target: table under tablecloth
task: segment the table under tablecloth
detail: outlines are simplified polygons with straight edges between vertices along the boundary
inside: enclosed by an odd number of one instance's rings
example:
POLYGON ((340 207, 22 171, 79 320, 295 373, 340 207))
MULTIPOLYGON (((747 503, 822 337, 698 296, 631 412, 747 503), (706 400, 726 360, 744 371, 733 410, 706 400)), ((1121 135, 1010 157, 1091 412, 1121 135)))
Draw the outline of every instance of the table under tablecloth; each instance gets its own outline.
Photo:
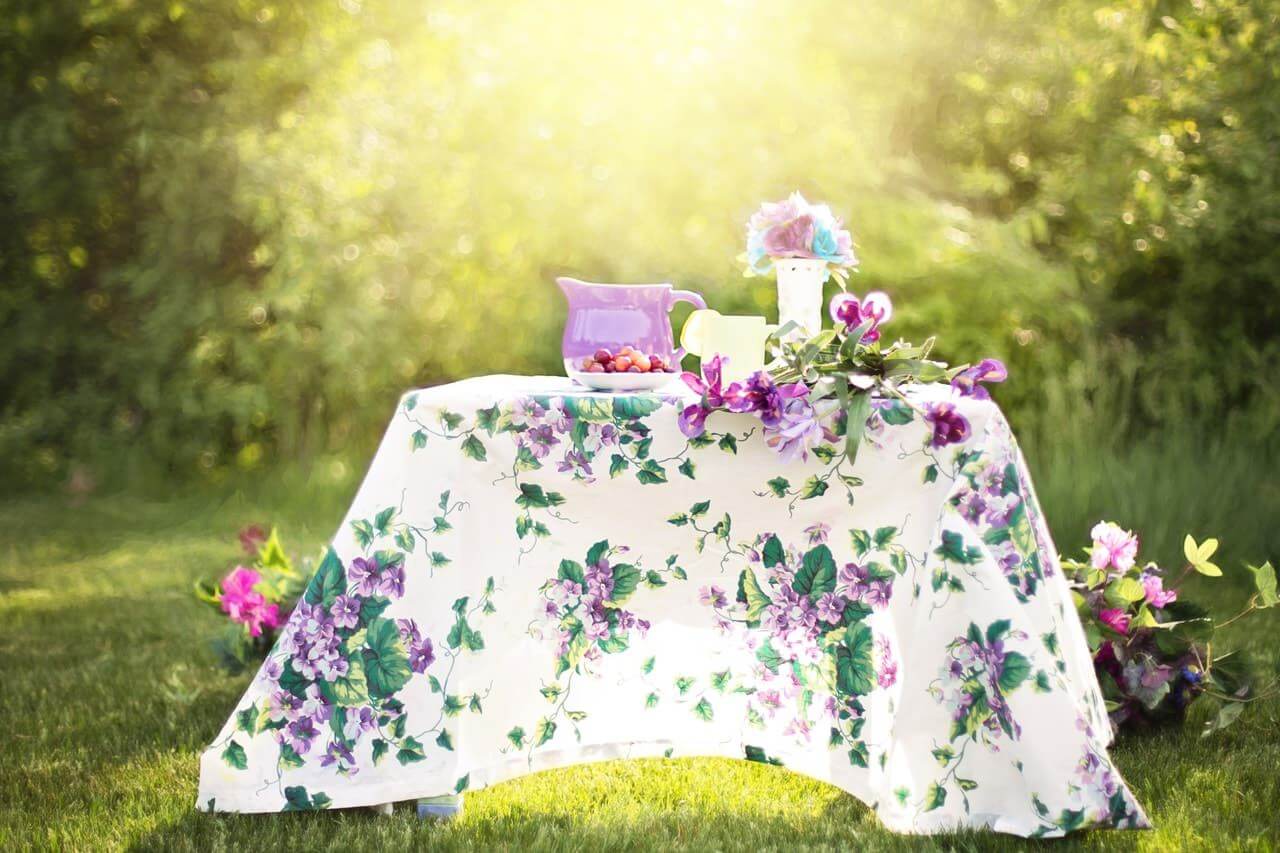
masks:
POLYGON ((602 759, 654 756, 730 756, 769 762, 832 783, 869 804, 890 829, 910 833, 982 826, 1020 835, 1053 835, 1088 827, 1144 827, 1147 819, 1107 755, 1111 731, 1078 617, 1016 443, 998 406, 932 386, 907 389, 908 401, 877 401, 857 463, 848 463, 841 439, 819 446, 807 461, 785 462, 766 445, 757 421, 748 415, 712 414, 706 435, 690 440, 678 430, 677 414, 692 398, 678 382, 658 393, 611 395, 585 391, 562 378, 488 376, 404 395, 353 505, 272 652, 201 762, 198 809, 259 812, 367 805, 474 790, 530 772, 602 759), (917 407, 945 396, 972 426, 962 443, 937 448, 917 407))

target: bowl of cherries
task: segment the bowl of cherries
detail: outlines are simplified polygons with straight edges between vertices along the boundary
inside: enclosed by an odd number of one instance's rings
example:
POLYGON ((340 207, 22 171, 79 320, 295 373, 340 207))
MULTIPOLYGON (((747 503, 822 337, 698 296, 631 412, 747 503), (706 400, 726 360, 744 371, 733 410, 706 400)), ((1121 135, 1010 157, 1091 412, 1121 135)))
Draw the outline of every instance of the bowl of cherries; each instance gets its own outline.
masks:
POLYGON ((565 359, 566 373, 575 381, 595 390, 608 391, 636 391, 657 389, 673 381, 679 369, 678 363, 671 357, 658 354, 648 354, 629 344, 620 348, 616 353, 604 348, 597 350, 593 355, 575 359, 565 359))

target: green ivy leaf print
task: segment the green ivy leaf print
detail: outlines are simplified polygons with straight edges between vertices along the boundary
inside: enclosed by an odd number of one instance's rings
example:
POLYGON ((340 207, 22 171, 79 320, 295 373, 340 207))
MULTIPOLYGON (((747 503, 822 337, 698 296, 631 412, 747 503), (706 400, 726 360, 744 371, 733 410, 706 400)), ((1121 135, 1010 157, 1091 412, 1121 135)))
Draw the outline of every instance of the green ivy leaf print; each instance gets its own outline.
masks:
POLYGON ((483 429, 488 435, 492 436, 496 430, 500 415, 500 411, 497 405, 490 406, 492 407, 477 410, 475 414, 476 426, 479 429, 483 429))
POLYGON ((546 743, 554 736, 557 726, 553 720, 543 717, 537 724, 534 735, 535 746, 541 746, 546 743))
POLYGON ((507 734, 507 738, 515 748, 521 748, 525 745, 526 734, 523 728, 519 726, 514 726, 507 734))
POLYGON ((236 740, 231 740, 221 756, 223 761, 228 765, 238 770, 245 770, 247 767, 247 756, 243 747, 236 740))
POLYGON ((486 461, 487 457, 487 452, 484 444, 477 438, 473 435, 470 435, 462 442, 461 449, 464 455, 473 460, 478 461, 486 461))
POLYGON ((236 714, 237 726, 238 730, 243 731, 252 736, 256 731, 259 712, 254 702, 248 708, 241 711, 236 714))
POLYGON ((968 565, 978 563, 982 558, 981 550, 973 546, 965 546, 963 536, 955 531, 942 531, 942 544, 934 550, 936 554, 950 561, 968 565))
POLYGON ((714 710, 705 697, 699 700, 693 708, 693 712, 695 716, 704 721, 710 722, 714 716, 714 710))
POLYGON ((610 549, 609 540, 602 540, 593 544, 590 548, 587 553, 586 561, 587 565, 597 565, 610 549))
POLYGON ((428 435, 424 430, 419 429, 414 432, 411 439, 412 450, 416 451, 426 447, 428 435))
POLYGON ((668 482, 666 472, 661 465, 651 459, 647 459, 636 475, 638 481, 643 484, 659 484, 668 482))
POLYGON ((865 743, 860 741, 855 743, 848 751, 848 757, 851 765, 863 768, 869 767, 869 757, 867 748, 865 743))
POLYGON ((449 751, 453 751, 453 740, 447 728, 442 728, 436 740, 436 744, 442 748, 449 751))
POLYGON ((354 535, 361 549, 367 549, 374 539, 373 527, 367 520, 359 519, 351 523, 354 535))
POLYGON ((346 578, 344 568, 334 549, 329 546, 321 563, 307 589, 305 596, 306 601, 311 604, 321 604, 328 609, 346 589, 346 578))
POLYGON ((381 738, 377 738, 372 741, 372 761, 376 767, 385 756, 389 750, 389 746, 387 741, 381 738))
POLYGON ((695 474, 695 466, 693 460, 690 458, 687 459, 678 466, 678 469, 682 474, 690 479, 696 479, 695 474))
POLYGON ((303 811, 323 809, 329 806, 331 799, 325 793, 317 793, 313 795, 309 795, 306 788, 302 786, 289 786, 284 789, 286 804, 283 811, 303 811))
POLYGON ((774 495, 780 498, 785 497, 789 491, 790 487, 790 482, 785 478, 781 477, 777 477, 767 481, 767 484, 774 495))
POLYGON ((470 786, 469 773, 458 779, 454 787, 455 794, 460 794, 469 789, 470 786))
POLYGON ((364 665, 370 695, 384 698, 392 696, 407 684, 411 676, 408 657, 394 621, 380 617, 368 626, 367 647, 364 651, 364 665))
POLYGON ((582 565, 572 560, 566 559, 562 559, 559 565, 558 572, 558 577, 563 580, 569 580, 585 586, 585 574, 582 565))
POLYGON ((718 445, 721 450, 728 453, 737 454, 737 440, 734 435, 727 433, 719 440, 718 445))
POLYGON ((945 803, 946 797, 946 789, 936 783, 931 783, 926 794, 924 808, 925 811, 931 811, 941 807, 945 803))
POLYGON ((425 755, 423 745, 416 739, 411 736, 401 741, 400 746, 396 754, 396 759, 402 766, 421 761, 425 759, 425 755))
POLYGON ((828 488, 828 484, 825 480, 819 479, 817 475, 811 475, 805 482, 804 486, 801 493, 801 499, 811 499, 824 495, 828 488))
POLYGON ((611 455, 611 459, 609 473, 611 478, 617 478, 629 467, 629 463, 625 456, 616 453, 611 455))

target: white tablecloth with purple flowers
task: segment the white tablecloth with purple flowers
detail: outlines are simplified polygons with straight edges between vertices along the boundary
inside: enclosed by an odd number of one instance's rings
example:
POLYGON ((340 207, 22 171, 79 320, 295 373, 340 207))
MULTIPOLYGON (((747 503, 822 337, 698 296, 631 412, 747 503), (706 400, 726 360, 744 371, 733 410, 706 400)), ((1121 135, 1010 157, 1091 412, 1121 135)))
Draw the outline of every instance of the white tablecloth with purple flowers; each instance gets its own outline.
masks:
POLYGON ((199 809, 252 812, 360 806, 474 790, 534 771, 602 759, 654 756, 729 756, 771 762, 834 784, 870 805, 889 828, 908 833, 980 826, 1022 835, 1055 835, 1088 827, 1142 827, 1147 820, 1107 755, 1111 732, 1080 625, 1015 440, 996 405, 936 386, 909 389, 905 399, 876 402, 856 464, 846 459, 838 422, 804 459, 782 459, 751 415, 715 412, 692 440, 677 427, 677 414, 697 398, 677 382, 667 393, 613 396, 583 391, 560 379, 494 376, 413 392, 403 397, 359 494, 272 653, 201 762, 199 809))

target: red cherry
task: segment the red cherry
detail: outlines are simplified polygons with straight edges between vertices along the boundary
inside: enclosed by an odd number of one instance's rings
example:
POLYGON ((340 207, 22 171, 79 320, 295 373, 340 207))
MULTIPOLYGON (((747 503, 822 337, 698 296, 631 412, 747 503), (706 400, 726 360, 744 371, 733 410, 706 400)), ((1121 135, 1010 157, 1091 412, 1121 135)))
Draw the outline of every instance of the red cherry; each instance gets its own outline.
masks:
POLYGON ((665 362, 661 355, 651 355, 649 359, 651 369, 656 370, 661 370, 665 368, 665 362))
POLYGON ((613 356, 608 349, 601 348, 596 351, 594 355, 594 360, 602 365, 612 361, 613 356))
POLYGON ((588 369, 587 367, 587 372, 592 373, 605 373, 605 367, 599 363, 592 363, 588 369))
POLYGON ((602 365, 604 373, 614 373, 616 370, 615 366, 612 361, 603 365, 602 365))

